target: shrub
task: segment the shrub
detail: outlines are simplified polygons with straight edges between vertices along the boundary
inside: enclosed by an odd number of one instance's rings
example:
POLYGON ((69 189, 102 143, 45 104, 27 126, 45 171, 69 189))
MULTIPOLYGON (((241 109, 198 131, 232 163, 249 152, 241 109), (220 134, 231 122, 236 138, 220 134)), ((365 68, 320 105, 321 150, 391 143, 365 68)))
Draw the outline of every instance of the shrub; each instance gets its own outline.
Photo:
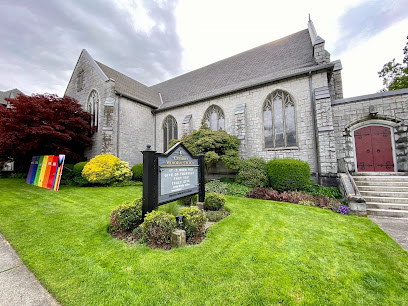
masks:
POLYGON ((306 188, 310 183, 310 168, 307 162, 302 161, 293 159, 286 158, 284 159, 273 159, 267 163, 267 173, 269 178, 270 184, 273 189, 281 192, 291 190, 302 190, 306 188))
POLYGON ((81 176, 76 176, 71 180, 74 182, 78 185, 80 186, 84 186, 89 184, 89 182, 81 176))
POLYGON ((153 211, 146 214, 142 226, 144 238, 153 245, 157 245, 170 244, 171 240, 171 234, 177 226, 177 223, 175 217, 163 211, 153 211))
POLYGON ((225 202, 225 198, 222 194, 214 193, 208 193, 206 196, 204 203, 204 205, 203 205, 205 210, 218 210, 224 207, 225 202))
POLYGON ((119 157, 109 154, 102 154, 95 157, 88 162, 84 167, 82 172, 82 176, 91 183, 108 184, 119 181, 127 181, 131 179, 132 173, 129 167, 127 162, 120 161, 119 157))
POLYGON ((210 181, 205 184, 205 192, 227 194, 228 190, 228 184, 226 183, 221 182, 218 180, 212 180, 214 181, 210 181))
POLYGON ((330 204, 332 200, 329 197, 325 196, 317 196, 314 201, 315 201, 316 206, 320 207, 321 208, 331 208, 331 204, 330 204))
POLYGON ((75 164, 73 168, 74 175, 77 177, 82 175, 82 171, 84 167, 87 163, 88 162, 80 162, 76 164, 75 164))
POLYGON ((268 178, 266 168, 266 163, 264 159, 257 157, 253 157, 248 159, 241 161, 240 167, 238 173, 236 177, 236 182, 244 185, 251 188, 264 187, 268 186, 268 178))
POLYGON ((74 165, 72 164, 64 164, 62 173, 61 178, 60 185, 68 185, 72 183, 72 181, 75 176, 73 171, 74 165))
POLYGON ((133 174, 133 179, 137 181, 142 181, 143 179, 143 164, 141 163, 142 164, 137 164, 132 167, 131 170, 133 174))
POLYGON ((205 223, 207 222, 207 218, 205 212, 196 207, 192 206, 193 207, 187 207, 183 209, 180 213, 186 217, 183 220, 183 226, 182 226, 186 233, 187 238, 190 238, 202 235, 204 233, 205 227, 205 223))
POLYGON ((235 179, 234 178, 226 177, 222 177, 224 178, 220 178, 220 181, 224 183, 235 183, 235 179))
POLYGON ((112 229, 132 230, 142 223, 142 198, 139 198, 130 203, 126 202, 124 203, 112 211, 110 218, 110 224, 112 229))
POLYGON ((214 211, 206 211, 205 213, 208 220, 208 221, 213 222, 217 222, 225 218, 230 214, 229 211, 228 211, 224 209, 220 209, 222 210, 214 211))
POLYGON ((158 210, 163 211, 174 216, 180 215, 181 210, 184 208, 183 206, 179 205, 177 201, 174 201, 163 205, 158 206, 158 210))
POLYGON ((253 190, 248 193, 247 197, 267 200, 278 201, 293 203, 299 203, 302 201, 310 201, 314 202, 314 197, 310 194, 306 194, 301 192, 295 191, 286 191, 280 194, 278 191, 265 188, 258 188, 253 190))
POLYGON ((249 187, 235 183, 228 183, 227 188, 227 195, 239 197, 246 197, 247 193, 252 189, 249 187))
POLYGON ((338 199, 342 199, 342 195, 339 189, 335 187, 326 187, 318 184, 314 182, 311 182, 310 185, 303 189, 304 192, 310 193, 315 197, 320 195, 323 196, 327 196, 331 198, 338 199))
POLYGON ((196 194, 194 195, 185 197, 177 200, 178 205, 189 206, 196 204, 198 201, 198 195, 196 194))

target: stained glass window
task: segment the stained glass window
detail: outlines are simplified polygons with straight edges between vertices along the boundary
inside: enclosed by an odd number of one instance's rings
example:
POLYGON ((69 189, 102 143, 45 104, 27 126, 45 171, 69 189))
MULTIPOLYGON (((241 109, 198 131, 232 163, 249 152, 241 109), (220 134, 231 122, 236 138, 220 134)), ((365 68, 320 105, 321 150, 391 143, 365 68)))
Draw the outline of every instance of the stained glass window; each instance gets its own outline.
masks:
POLYGON ((204 115, 203 121, 210 129, 214 131, 221 130, 225 130, 225 119, 224 114, 221 108, 215 105, 211 105, 206 111, 204 115))
POLYGON ((99 96, 95 89, 91 91, 93 92, 90 93, 86 107, 86 111, 90 113, 91 115, 91 126, 98 127, 99 111, 99 96))
POLYGON ((168 150, 170 142, 173 139, 177 139, 178 137, 177 123, 176 119, 173 116, 169 115, 164 119, 163 126, 163 152, 165 152, 168 150))
POLYGON ((275 91, 267 96, 263 106, 264 122, 264 138, 265 148, 277 148, 292 147, 296 146, 296 130, 295 117, 294 100, 289 94, 283 91, 275 91))

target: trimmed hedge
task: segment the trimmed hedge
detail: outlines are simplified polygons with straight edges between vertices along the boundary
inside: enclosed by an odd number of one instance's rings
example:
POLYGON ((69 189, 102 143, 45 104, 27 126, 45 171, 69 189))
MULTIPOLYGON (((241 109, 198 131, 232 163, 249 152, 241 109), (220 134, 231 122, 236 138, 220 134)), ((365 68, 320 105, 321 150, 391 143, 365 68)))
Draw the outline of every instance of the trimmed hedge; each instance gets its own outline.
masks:
POLYGON ((281 192, 291 190, 302 190, 309 186, 310 182, 310 168, 307 162, 302 161, 288 158, 283 159, 273 159, 267 163, 267 173, 269 178, 270 186, 275 190, 281 192))
POLYGON ((219 210, 224 207, 225 201, 226 201, 224 196, 222 194, 214 193, 208 193, 205 198, 204 205, 203 205, 205 210, 219 210))
POLYGON ((137 198, 132 203, 126 202, 121 205, 112 211, 110 218, 110 225, 112 230, 119 229, 128 230, 132 230, 142 223, 142 198, 137 198))
POLYGON ((136 181, 142 181, 143 179, 143 164, 141 163, 139 164, 137 164, 132 167, 131 170, 133 174, 133 179, 136 181))

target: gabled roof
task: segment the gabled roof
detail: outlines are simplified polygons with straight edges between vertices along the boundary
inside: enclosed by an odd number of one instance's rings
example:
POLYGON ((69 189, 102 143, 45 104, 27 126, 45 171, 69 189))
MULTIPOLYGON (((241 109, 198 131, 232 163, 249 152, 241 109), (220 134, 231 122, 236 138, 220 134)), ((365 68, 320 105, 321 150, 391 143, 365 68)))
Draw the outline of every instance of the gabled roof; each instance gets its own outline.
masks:
MULTIPOLYGON (((163 109, 216 96, 222 94, 279 79, 316 68, 317 64, 313 56, 313 47, 308 29, 307 29, 247 51, 185 74, 155 85, 150 88, 161 93, 164 104, 159 109, 163 109)), ((319 65, 319 69, 324 67, 319 65)))
POLYGON ((115 81, 115 91, 119 94, 123 95, 131 99, 147 104, 156 108, 160 106, 161 104, 159 93, 143 84, 113 69, 97 61, 95 61, 107 77, 115 81))
POLYGON ((8 104, 5 98, 16 98, 19 94, 23 94, 23 95, 25 94, 16 88, 11 90, 10 90, 2 92, 1 90, 0 93, 0 104, 6 105, 8 104))

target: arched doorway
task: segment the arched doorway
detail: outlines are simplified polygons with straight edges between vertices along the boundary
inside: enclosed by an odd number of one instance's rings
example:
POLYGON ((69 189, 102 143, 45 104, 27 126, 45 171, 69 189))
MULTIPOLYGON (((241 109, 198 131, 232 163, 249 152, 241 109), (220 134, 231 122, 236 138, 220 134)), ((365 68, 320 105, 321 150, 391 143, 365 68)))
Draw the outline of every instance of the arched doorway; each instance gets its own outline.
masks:
POLYGON ((396 171, 395 160, 393 146, 393 132, 390 127, 379 125, 368 125, 353 131, 355 150, 355 159, 357 172, 392 172, 396 171))

